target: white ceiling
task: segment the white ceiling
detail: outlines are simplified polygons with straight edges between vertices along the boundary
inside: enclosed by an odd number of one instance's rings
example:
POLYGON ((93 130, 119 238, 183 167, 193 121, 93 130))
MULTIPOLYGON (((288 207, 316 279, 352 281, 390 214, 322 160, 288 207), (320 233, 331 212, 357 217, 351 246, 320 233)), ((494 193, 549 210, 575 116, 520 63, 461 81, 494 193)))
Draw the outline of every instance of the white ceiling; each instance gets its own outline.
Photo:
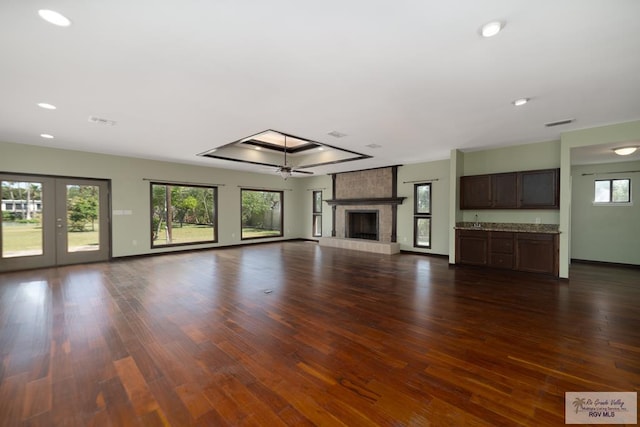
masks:
POLYGON ((463 0, 453 1, 405 0, 391 1, 368 0, 305 2, 289 0, 249 1, 84 0, 19 1, 1 0, 0 13, 0 140, 11 142, 265 172, 254 165, 197 157, 200 153, 270 128, 367 155, 374 158, 312 169, 316 174, 446 159, 452 148, 471 150, 558 139, 560 132, 640 119, 640 0, 463 0), (55 9, 73 20, 69 28, 56 27, 38 18, 40 8, 55 9), (507 23, 502 33, 488 40, 478 36, 481 24, 498 19, 507 23), (544 123, 575 117, 574 124, 547 128, 544 123), (90 123, 89 115, 115 121, 115 126, 90 123), (59 108, 52 112, 36 107, 37 102, 52 103, 59 108), (530 104, 514 108, 512 100, 530 96, 530 104), (345 133, 343 139, 327 135, 331 131, 345 133), (56 139, 42 140, 40 133, 51 133, 56 139))

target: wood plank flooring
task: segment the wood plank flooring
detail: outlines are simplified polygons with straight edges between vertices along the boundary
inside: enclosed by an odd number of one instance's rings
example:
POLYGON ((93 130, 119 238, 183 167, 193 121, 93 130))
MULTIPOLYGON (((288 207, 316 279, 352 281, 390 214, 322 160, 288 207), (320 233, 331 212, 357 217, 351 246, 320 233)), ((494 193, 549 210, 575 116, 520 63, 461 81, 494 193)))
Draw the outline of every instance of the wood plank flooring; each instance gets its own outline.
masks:
POLYGON ((638 391, 640 387, 640 270, 634 269, 573 264, 569 281, 518 273, 449 266, 446 259, 409 254, 388 256, 319 246, 310 242, 286 242, 1 274, 0 279, 0 426, 303 426, 307 425, 350 426, 465 426, 564 425, 564 393, 568 391, 638 391))

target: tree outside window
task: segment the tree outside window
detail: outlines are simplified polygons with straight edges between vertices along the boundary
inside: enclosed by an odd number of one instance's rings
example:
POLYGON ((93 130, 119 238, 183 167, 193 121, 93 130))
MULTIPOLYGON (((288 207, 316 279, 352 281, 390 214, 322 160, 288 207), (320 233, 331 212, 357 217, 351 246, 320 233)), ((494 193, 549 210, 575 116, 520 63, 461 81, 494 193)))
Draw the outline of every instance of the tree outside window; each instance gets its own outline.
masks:
POLYGON ((312 220, 313 228, 312 232, 314 237, 322 237, 322 190, 313 191, 313 216, 312 220))
POLYGON ((283 209, 283 191, 277 191, 263 190, 241 189, 241 239, 253 239, 283 236, 283 217, 282 213, 283 209))
POLYGON ((431 248, 431 221, 432 217, 431 204, 431 183, 414 184, 414 247, 431 248))
POLYGON ((177 185, 161 183, 151 183, 152 228, 151 233, 152 247, 201 243, 217 241, 217 187, 177 185))
POLYGON ((604 180, 595 180, 595 186, 594 203, 630 203, 630 179, 608 179, 604 180))
POLYGON ((84 232, 89 225, 92 232, 95 230, 95 222, 98 218, 98 204, 99 190, 97 186, 81 186, 73 185, 67 187, 67 206, 69 225, 69 231, 84 232))

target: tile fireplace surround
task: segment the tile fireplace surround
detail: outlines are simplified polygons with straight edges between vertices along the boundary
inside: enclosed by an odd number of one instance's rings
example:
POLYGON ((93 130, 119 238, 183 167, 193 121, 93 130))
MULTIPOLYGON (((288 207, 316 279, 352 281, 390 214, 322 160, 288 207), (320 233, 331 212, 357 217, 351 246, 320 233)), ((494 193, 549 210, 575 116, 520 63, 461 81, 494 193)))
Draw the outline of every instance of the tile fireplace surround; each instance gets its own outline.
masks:
POLYGON ((334 198, 326 201, 332 208, 333 229, 331 237, 321 237, 320 245, 380 253, 391 254, 399 252, 399 245, 396 241, 396 230, 397 206, 405 199, 397 197, 397 166, 351 172, 333 174, 333 192, 334 198), (349 210, 378 211, 378 240, 356 239, 346 238, 347 214, 349 210))

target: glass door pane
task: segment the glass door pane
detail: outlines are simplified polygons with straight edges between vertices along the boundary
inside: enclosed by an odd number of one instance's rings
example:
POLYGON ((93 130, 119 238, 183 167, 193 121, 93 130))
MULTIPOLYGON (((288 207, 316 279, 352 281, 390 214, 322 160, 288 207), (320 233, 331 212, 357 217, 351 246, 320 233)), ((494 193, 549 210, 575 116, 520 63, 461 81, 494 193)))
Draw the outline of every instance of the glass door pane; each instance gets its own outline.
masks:
POLYGON ((55 205, 54 180, 48 177, 0 173, 0 197, 1 201, 0 212, 0 272, 43 267, 54 265, 55 261, 55 238, 53 210, 55 205))
POLYGON ((56 264, 61 265, 108 260, 110 251, 109 239, 108 182, 101 180, 66 178, 57 178, 56 183, 55 219, 56 235, 56 264))
POLYGON ((30 181, 17 181, 3 180, 1 193, 2 229, 2 258, 7 258, 44 255, 44 244, 42 220, 43 205, 42 192, 42 183, 30 181))
POLYGON ((94 251, 100 250, 100 222, 99 207, 100 193, 98 185, 74 185, 66 184, 67 226, 67 252, 94 251))

